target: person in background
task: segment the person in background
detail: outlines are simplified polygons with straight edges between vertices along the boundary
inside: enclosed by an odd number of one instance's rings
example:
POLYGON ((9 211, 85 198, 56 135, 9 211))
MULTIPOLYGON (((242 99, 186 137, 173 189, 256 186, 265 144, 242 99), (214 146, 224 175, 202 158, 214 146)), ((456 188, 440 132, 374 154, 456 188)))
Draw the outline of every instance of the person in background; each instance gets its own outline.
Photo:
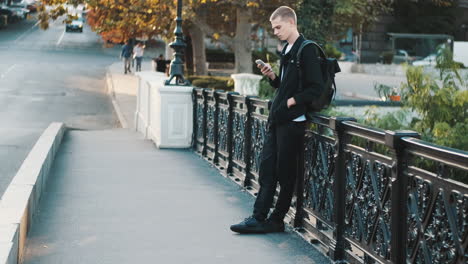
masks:
POLYGON ((170 61, 165 59, 163 55, 164 54, 160 54, 158 58, 155 59, 156 65, 156 71, 158 72, 162 72, 167 74, 167 64, 171 63, 170 62, 170 61))
POLYGON ((145 46, 140 41, 134 48, 133 50, 134 56, 136 60, 136 72, 140 72, 141 70, 141 63, 142 63, 145 46))
POLYGON ((123 57, 124 61, 124 74, 131 73, 131 72, 130 68, 131 64, 133 49, 128 40, 125 43, 125 44, 122 49, 122 51, 120 56, 121 60, 123 57))

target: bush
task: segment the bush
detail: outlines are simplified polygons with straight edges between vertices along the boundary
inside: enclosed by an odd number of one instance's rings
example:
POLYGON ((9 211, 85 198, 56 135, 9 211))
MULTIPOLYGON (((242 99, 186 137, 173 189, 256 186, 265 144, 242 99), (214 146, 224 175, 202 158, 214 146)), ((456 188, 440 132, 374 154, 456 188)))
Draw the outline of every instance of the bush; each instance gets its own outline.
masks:
POLYGON ((206 49, 206 58, 207 62, 231 62, 231 63, 235 62, 235 57, 233 52, 229 51, 225 51, 221 49, 206 49))
POLYGON ((324 47, 324 50, 327 56, 330 58, 340 59, 342 55, 342 51, 341 53, 334 45, 330 44, 326 44, 324 47))
POLYGON ((277 64, 275 63, 279 60, 279 56, 276 54, 268 51, 268 50, 265 49, 261 51, 255 51, 252 53, 253 73, 256 74, 261 75, 260 69, 257 68, 257 63, 256 65, 255 60, 260 59, 265 62, 271 64, 277 64))
POLYGON ((261 99, 265 99, 270 100, 273 98, 275 91, 275 90, 270 84, 268 80, 266 78, 268 77, 264 77, 260 82, 259 89, 259 96, 261 99))
POLYGON ((383 64, 392 64, 394 55, 393 51, 386 51, 382 53, 381 54, 383 64))
MULTIPOLYGON (((405 105, 418 113, 420 117, 412 121, 411 127, 421 134, 422 139, 440 145, 463 150, 468 150, 468 89, 467 84, 468 80, 462 78, 458 71, 460 65, 453 61, 451 52, 449 48, 444 48, 437 56, 437 67, 440 71, 439 80, 435 80, 428 74, 424 73, 423 67, 409 67, 406 73, 407 79, 407 83, 403 84, 401 88, 405 105)), ((462 172, 460 173, 453 173, 450 177, 461 182, 468 183, 468 175, 462 172)), ((422 164, 435 170, 436 164, 425 161, 422 164)))
POLYGON ((206 88, 217 89, 227 91, 233 91, 234 89, 234 84, 233 80, 229 77, 209 76, 189 76, 187 79, 193 84, 191 85, 201 88, 206 88))

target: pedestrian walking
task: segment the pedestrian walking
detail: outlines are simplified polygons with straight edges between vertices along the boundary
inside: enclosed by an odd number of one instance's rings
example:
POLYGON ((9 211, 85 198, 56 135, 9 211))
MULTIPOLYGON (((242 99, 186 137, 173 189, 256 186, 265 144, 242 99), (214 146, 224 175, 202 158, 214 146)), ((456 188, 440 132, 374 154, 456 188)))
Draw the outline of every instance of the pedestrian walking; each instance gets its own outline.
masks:
POLYGON ((312 45, 305 46, 301 54, 301 61, 302 80, 298 76, 298 68, 296 64, 297 52, 305 38, 297 30, 297 18, 294 10, 286 6, 281 6, 271 14, 270 20, 274 33, 280 40, 287 42, 281 53, 279 74, 274 73, 270 65, 262 62, 258 66, 261 70, 262 74, 268 77, 272 86, 276 88, 275 97, 271 105, 268 120, 267 131, 265 136, 263 149, 260 160, 259 175, 260 188, 254 206, 252 215, 240 223, 230 226, 231 230, 238 233, 267 233, 284 231, 284 218, 290 207, 298 171, 297 161, 304 142, 307 105, 315 98, 319 97, 324 87, 317 49, 312 45), (278 182, 280 186, 280 190, 277 201, 271 214, 270 209, 273 205, 273 201, 278 182), (298 87, 302 81, 302 90, 298 87))
POLYGON ((136 72, 142 71, 141 70, 141 65, 142 63, 145 46, 140 42, 134 47, 133 51, 135 60, 136 60, 136 72))
POLYGON ((122 49, 120 57, 122 59, 123 57, 124 63, 124 74, 131 73, 131 69, 130 69, 132 57, 133 49, 131 45, 130 45, 128 41, 126 41, 125 44, 122 49))

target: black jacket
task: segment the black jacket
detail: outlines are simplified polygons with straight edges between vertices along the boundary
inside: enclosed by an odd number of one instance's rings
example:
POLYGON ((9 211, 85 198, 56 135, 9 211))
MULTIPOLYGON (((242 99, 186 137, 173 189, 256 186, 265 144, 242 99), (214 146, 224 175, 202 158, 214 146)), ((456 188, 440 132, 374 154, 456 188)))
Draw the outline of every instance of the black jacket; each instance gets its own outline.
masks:
POLYGON ((301 34, 290 50, 285 56, 282 52, 280 70, 274 81, 270 80, 270 84, 276 89, 275 95, 270 109, 269 120, 270 124, 282 124, 292 120, 306 113, 306 103, 308 103, 320 95, 324 87, 320 64, 318 59, 319 55, 318 50, 312 45, 308 45, 303 49, 301 59, 303 91, 299 91, 298 69, 296 64, 297 52, 301 44, 305 39, 301 34), (287 100, 293 96, 297 104, 288 109, 287 106, 287 100), (284 68, 284 77, 281 76, 284 68))

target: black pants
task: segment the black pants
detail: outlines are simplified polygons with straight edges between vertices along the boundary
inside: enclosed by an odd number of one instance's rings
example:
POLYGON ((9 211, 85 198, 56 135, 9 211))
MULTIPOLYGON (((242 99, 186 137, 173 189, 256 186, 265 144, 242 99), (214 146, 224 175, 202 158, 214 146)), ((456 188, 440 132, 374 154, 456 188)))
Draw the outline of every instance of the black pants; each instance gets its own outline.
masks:
POLYGON ((253 216, 258 220, 263 220, 267 218, 269 211, 272 205, 278 181, 280 185, 280 192, 274 210, 270 216, 270 218, 276 221, 282 221, 289 209, 294 191, 298 167, 298 157, 303 147, 304 136, 305 132, 305 122, 299 122, 289 121, 288 123, 273 127, 267 132, 261 157, 259 172, 259 180, 260 188, 255 203, 253 216))

